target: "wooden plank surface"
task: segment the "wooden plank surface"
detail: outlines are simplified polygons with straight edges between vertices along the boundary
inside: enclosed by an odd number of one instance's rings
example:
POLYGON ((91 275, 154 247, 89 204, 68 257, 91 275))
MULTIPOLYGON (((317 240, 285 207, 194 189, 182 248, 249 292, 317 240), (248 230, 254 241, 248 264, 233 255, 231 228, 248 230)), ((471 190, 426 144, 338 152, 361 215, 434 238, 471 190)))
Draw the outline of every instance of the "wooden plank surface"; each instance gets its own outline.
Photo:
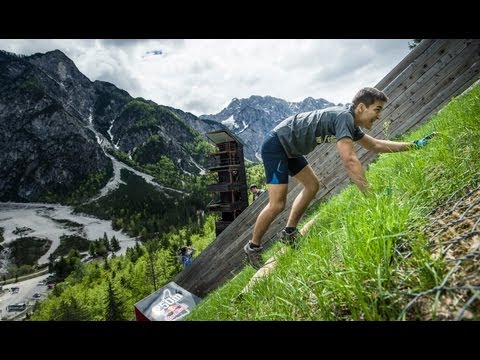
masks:
POLYGON ((438 40, 430 39, 423 39, 415 48, 415 52, 412 51, 407 54, 404 59, 401 60, 400 63, 395 66, 375 87, 382 90, 389 84, 396 79, 397 76, 404 71, 406 67, 410 65, 413 61, 421 56, 427 50, 431 49, 431 47, 438 43, 438 40))

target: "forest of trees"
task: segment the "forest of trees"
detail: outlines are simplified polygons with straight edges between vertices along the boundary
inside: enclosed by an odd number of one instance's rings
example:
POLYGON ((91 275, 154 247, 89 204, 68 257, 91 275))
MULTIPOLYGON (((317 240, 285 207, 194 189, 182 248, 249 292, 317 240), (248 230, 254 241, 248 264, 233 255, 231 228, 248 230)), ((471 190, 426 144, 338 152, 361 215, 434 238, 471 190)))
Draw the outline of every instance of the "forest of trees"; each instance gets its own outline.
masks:
MULTIPOLYGON (((178 260, 177 250, 183 246, 194 246, 197 257, 215 238, 215 221, 219 218, 215 212, 201 217, 188 206, 171 206, 171 202, 139 177, 128 172, 124 172, 121 179, 135 186, 128 187, 122 184, 118 191, 106 197, 101 201, 92 205, 91 211, 96 211, 97 216, 114 217, 115 225, 139 236, 142 241, 137 241, 135 246, 126 250, 125 256, 111 256, 118 242, 115 238, 109 239, 107 235, 90 243, 88 253, 92 261, 83 262, 78 250, 73 250, 66 257, 50 258, 50 271, 54 273, 58 282, 47 299, 35 305, 31 320, 131 320, 134 316, 134 304, 169 282, 182 269, 182 265, 178 260), (162 202, 164 206, 154 206, 162 202)), ((255 183, 262 187, 265 186, 263 164, 246 163, 247 183, 255 183)), ((202 198, 196 200, 201 205, 202 198)))
MULTIPOLYGON (((132 237, 140 236, 143 241, 160 234, 168 232, 185 224, 198 224, 199 218, 209 200, 209 196, 205 190, 206 184, 201 191, 201 184, 198 184, 198 190, 183 194, 173 195, 159 191, 152 185, 145 182, 141 177, 126 170, 121 169, 121 178, 127 185, 121 183, 118 189, 96 201, 76 207, 77 211, 88 213, 103 219, 111 219, 114 230, 123 229, 132 237)), ((195 184, 190 184, 194 188, 195 184)))
MULTIPOLYGON (((148 151, 160 146, 158 139, 152 136, 147 147, 131 157, 116 150, 115 157, 140 171, 152 175, 158 183, 180 191, 160 191, 142 178, 125 169, 121 169, 121 183, 118 188, 96 201, 81 203, 106 181, 104 172, 93 177, 71 194, 62 198, 75 207, 75 211, 91 214, 102 219, 111 220, 114 230, 121 230, 138 239, 134 247, 127 249, 124 256, 114 256, 119 247, 116 237, 109 239, 106 234, 101 238, 86 243, 80 239, 68 237, 64 239, 63 247, 49 257, 49 271, 55 274, 56 285, 47 299, 35 305, 31 320, 129 320, 133 318, 133 304, 166 284, 183 268, 178 259, 177 250, 183 246, 193 246, 196 250, 196 256, 215 239, 215 223, 219 214, 206 212, 206 206, 213 196, 205 190, 208 184, 216 182, 216 173, 194 175, 179 170, 168 157, 162 155, 156 163, 149 163, 148 151)), ((247 184, 256 183, 261 187, 265 186, 263 165, 246 162, 247 184)), ((197 142, 195 151, 200 152, 208 150, 202 142, 197 142)), ((49 201, 59 200, 58 195, 49 194, 49 201)))
POLYGON ((189 226, 181 229, 147 241, 143 244, 137 242, 134 247, 127 249, 125 256, 109 257, 103 249, 113 246, 114 239, 109 239, 105 234, 103 238, 97 240, 89 251, 95 254, 94 260, 86 263, 82 262, 78 251, 72 250, 67 256, 56 259, 50 259, 51 270, 55 275, 57 283, 47 299, 35 305, 33 312, 29 317, 30 320, 65 320, 69 321, 88 320, 132 320, 134 315, 133 305, 170 281, 182 268, 177 257, 177 250, 184 245, 192 245, 200 252, 215 239, 215 215, 209 214, 197 233, 189 226))

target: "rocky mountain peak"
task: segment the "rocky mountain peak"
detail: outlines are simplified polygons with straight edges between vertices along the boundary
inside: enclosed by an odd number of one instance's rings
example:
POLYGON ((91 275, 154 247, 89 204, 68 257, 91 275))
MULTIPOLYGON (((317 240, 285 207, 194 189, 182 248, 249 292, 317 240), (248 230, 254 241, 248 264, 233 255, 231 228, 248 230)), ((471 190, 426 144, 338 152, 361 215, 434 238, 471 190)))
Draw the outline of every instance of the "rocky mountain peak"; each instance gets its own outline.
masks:
POLYGON ((68 80, 72 80, 91 83, 90 81, 85 75, 80 72, 72 60, 59 50, 55 50, 44 53, 37 53, 27 57, 28 61, 46 72, 53 77, 56 81, 63 82, 68 80))

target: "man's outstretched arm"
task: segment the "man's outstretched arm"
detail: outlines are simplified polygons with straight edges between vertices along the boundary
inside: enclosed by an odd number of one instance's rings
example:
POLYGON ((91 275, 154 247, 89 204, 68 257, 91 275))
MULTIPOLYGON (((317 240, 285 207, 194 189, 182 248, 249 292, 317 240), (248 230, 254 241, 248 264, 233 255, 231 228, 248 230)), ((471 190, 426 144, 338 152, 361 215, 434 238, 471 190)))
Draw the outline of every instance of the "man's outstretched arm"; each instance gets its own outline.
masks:
POLYGON ((356 142, 367 150, 377 153, 383 153, 400 152, 410 150, 414 148, 414 144, 407 142, 398 142, 386 140, 381 140, 365 134, 361 139, 356 142))
POLYGON ((347 174, 363 193, 367 193, 368 189, 368 183, 365 177, 365 173, 363 168, 355 153, 353 140, 349 138, 343 138, 337 141, 337 148, 343 165, 347 171, 347 174))
POLYGON ((437 132, 432 132, 432 133, 418 140, 411 142, 398 142, 386 140, 382 140, 374 138, 366 134, 359 140, 357 141, 359 145, 370 151, 378 153, 385 153, 398 152, 410 150, 415 149, 419 149, 425 147, 429 143, 431 139, 437 135, 437 132))

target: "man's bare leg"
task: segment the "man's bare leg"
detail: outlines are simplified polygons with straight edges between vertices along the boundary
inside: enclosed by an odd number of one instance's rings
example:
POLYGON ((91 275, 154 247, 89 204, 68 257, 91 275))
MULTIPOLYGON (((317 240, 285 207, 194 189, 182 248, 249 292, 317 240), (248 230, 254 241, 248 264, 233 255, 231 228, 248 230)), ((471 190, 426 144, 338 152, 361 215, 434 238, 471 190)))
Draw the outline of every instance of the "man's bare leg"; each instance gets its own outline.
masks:
POLYGON ((252 243, 256 245, 260 245, 263 237, 267 231, 269 227, 276 217, 284 210, 286 202, 286 197, 288 188, 288 184, 267 184, 267 186, 269 197, 269 202, 261 212, 257 218, 254 229, 253 234, 252 243))
POLYGON ((296 227, 301 217, 304 213, 308 207, 310 203, 314 198, 319 189, 319 181, 313 170, 309 164, 298 173, 294 176, 299 182, 303 184, 304 188, 297 196, 294 201, 292 207, 287 223, 287 227, 296 227))

